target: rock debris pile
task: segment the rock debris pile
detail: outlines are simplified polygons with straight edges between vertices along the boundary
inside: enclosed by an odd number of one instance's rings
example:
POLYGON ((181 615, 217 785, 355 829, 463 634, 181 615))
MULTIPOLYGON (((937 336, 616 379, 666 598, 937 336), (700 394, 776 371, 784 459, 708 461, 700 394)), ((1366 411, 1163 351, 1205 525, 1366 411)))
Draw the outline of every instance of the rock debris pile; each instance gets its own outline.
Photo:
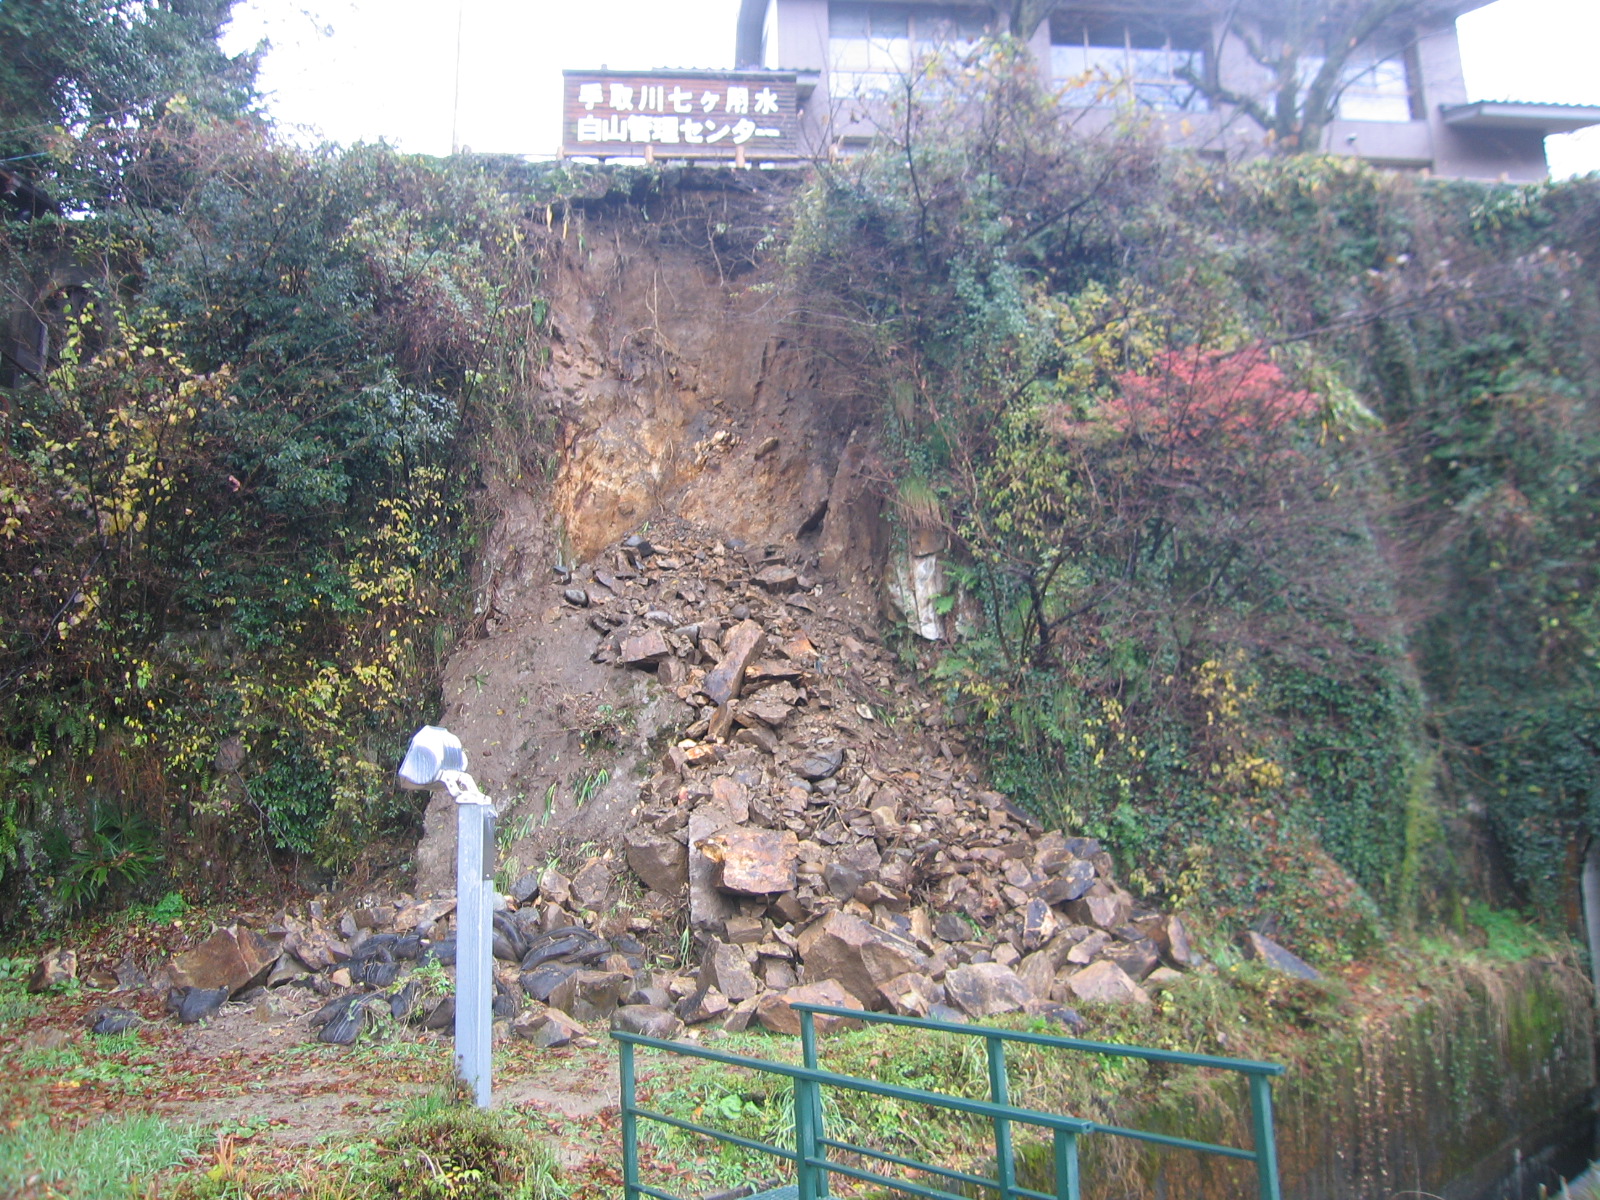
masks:
POLYGON ((983 788, 955 738, 896 675, 892 658, 815 575, 803 554, 723 543, 682 528, 625 540, 584 580, 566 579, 565 601, 590 610, 596 661, 649 672, 685 704, 685 730, 642 789, 637 822, 624 836, 627 863, 650 890, 687 907, 702 965, 674 1010, 680 1019, 793 1030, 792 1001, 835 1003, 914 1015, 984 1016, 1025 1009, 1077 1021, 1066 1006, 1082 1001, 1148 1001, 1148 986, 1168 986, 1195 962, 1181 919, 1141 907, 1115 880, 1111 858, 1095 840, 1045 831, 999 793, 983 788))
MULTIPOLYGON (((721 542, 683 528, 628 538, 591 571, 557 571, 563 603, 586 611, 595 661, 653 674, 684 705, 682 736, 662 749, 619 847, 590 858, 569 876, 552 867, 517 880, 494 918, 495 1012, 515 1034, 552 1047, 582 1039, 590 1022, 670 1038, 692 1024, 798 1032, 797 1002, 961 1020, 1027 1010, 1078 1028, 1077 1003, 1144 1002, 1200 963, 1180 917, 1147 909, 1116 882, 1111 857, 1096 840, 1045 831, 1003 795, 983 786, 958 737, 897 673, 891 656, 801 554, 721 542), (659 938, 681 916, 693 938, 688 968, 657 970, 644 943, 659 938)), ((155 985, 179 1022, 204 1020, 229 999, 261 1002, 272 990, 295 984, 326 1000, 307 1023, 319 1040, 346 1044, 385 1019, 446 1031, 455 1016, 448 980, 455 954, 453 897, 369 896, 336 916, 325 901, 276 915, 259 933, 242 923, 219 930, 146 981, 131 963, 116 972, 116 986, 155 985)), ((1277 970, 1314 977, 1310 967, 1256 933, 1244 949, 1277 970)), ((127 1009, 107 1008, 94 1015, 111 1026, 140 1018, 127 1009)), ((39 967, 71 975, 70 950, 39 967)))

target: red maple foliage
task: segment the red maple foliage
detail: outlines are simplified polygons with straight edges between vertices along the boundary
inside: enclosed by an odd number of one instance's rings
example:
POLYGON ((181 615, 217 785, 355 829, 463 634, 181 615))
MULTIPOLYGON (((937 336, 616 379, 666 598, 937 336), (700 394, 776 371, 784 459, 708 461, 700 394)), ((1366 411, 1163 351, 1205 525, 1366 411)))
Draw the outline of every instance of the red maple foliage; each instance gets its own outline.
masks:
POLYGON ((1294 423, 1317 412, 1317 400, 1311 392, 1294 388, 1261 346, 1240 351, 1169 351, 1158 357, 1153 370, 1145 373, 1128 372, 1118 377, 1119 394, 1105 405, 1104 418, 1119 432, 1169 452, 1172 467, 1193 467, 1241 453, 1259 452, 1294 423))

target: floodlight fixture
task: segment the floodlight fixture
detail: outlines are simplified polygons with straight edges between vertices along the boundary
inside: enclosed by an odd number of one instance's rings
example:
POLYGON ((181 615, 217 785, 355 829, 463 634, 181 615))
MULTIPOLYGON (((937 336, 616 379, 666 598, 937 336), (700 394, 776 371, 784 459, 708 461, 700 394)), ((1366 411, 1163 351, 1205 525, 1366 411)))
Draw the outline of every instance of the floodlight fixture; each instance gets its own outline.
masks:
POLYGON ((424 791, 440 785, 445 771, 465 773, 467 769, 467 756, 459 738, 443 727, 424 725, 413 737, 397 773, 400 786, 424 791))
POLYGON ((413 737, 396 776, 402 788, 446 791, 457 806, 457 929, 455 1059, 458 1075, 472 1089, 477 1106, 485 1109, 491 1104, 491 1043, 493 990, 491 984, 493 880, 496 851, 495 809, 467 771, 467 756, 459 738, 443 727, 424 725, 413 737))

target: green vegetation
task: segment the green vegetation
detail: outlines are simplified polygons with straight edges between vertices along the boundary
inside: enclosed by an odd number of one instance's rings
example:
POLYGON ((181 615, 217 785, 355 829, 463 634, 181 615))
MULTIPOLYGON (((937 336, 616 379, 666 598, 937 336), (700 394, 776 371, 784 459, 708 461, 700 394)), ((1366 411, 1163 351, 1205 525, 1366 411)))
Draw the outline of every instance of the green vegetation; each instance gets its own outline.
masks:
MULTIPOLYGON (((1323 1157, 1325 1129, 1333 1128, 1349 1162, 1382 1161, 1375 1145, 1388 1136, 1419 1137, 1429 1121, 1437 1179, 1468 1168, 1522 1107, 1560 1111, 1588 1071, 1582 1061, 1568 1066, 1572 1046, 1589 1046, 1587 979, 1575 968, 1524 967, 1522 949, 1499 946, 1493 937, 1475 952, 1458 940, 1433 940, 1404 961, 1382 955, 1359 996, 1338 981, 1302 981, 1239 962, 1189 977, 1145 1006, 1088 1006, 1096 1040, 1281 1062, 1289 1069, 1276 1086, 1281 1157, 1291 1177, 1303 1169, 1334 1170, 1323 1157), (1426 975, 1425 991, 1410 986, 1417 967, 1426 975), (1568 1081, 1553 1085, 1545 1066, 1568 1081)), ((1007 1048, 1011 1101, 1020 1106, 1226 1144, 1249 1145, 1247 1093, 1239 1080, 1222 1072, 1013 1045, 1007 1048)), ((792 1091, 781 1078, 646 1054, 639 1061, 646 1106, 730 1133, 784 1147, 792 1146, 792 1091)), ((988 1064, 981 1045, 973 1038, 872 1026, 823 1038, 820 1065, 840 1073, 973 1099, 989 1096, 988 1064)), ((957 1169, 987 1170, 992 1129, 948 1112, 845 1092, 823 1093, 828 1135, 877 1150, 957 1169)), ((1192 1155, 1146 1150, 1101 1135, 1085 1141, 1085 1181, 1114 1175, 1136 1194, 1233 1195, 1250 1191, 1249 1170, 1192 1155)), ((646 1122, 640 1129, 655 1151, 657 1179, 676 1176, 672 1190, 686 1195, 783 1175, 774 1158, 646 1122)), ((722 1036, 709 1043, 726 1052, 798 1062, 797 1041, 746 1033, 722 1036)), ((1042 1141, 1023 1139, 1018 1150, 1035 1186, 1048 1186, 1048 1158, 1042 1141)), ((1061 1028, 1019 1015, 988 1023, 1061 1035, 1061 1028)), ((1523 926, 1517 940, 1556 956, 1563 951, 1523 926)))
POLYGON ((1521 888, 1549 914, 1574 883, 1570 855, 1600 820, 1600 716, 1594 582, 1600 569, 1595 279, 1580 264, 1593 247, 1595 182, 1521 188, 1426 183, 1383 174, 1354 160, 1299 157, 1223 169, 1166 153, 1136 126, 1092 140, 1071 136, 1012 49, 1003 46, 959 81, 932 78, 928 101, 901 105, 881 149, 822 169, 800 200, 787 253, 792 281, 833 334, 852 339, 880 408, 893 514, 904 537, 935 532, 951 544, 950 640, 921 652, 930 677, 990 755, 998 781, 1049 821, 1106 838, 1135 885, 1172 906, 1202 905, 1228 919, 1264 921, 1316 958, 1338 962, 1363 953, 1386 927, 1449 911, 1459 881, 1443 819, 1482 803, 1521 888))
POLYGON ((79 1128, 56 1126, 45 1116, 29 1116, 0 1130, 0 1192, 10 1195, 30 1194, 25 1189, 54 1184, 66 1196, 110 1199, 143 1195, 143 1180, 156 1173, 195 1159, 207 1137, 202 1130, 174 1125, 157 1117, 141 1116, 104 1120, 79 1128))
MULTIPOLYGON (((1574 886, 1575 851, 1600 829, 1600 391, 1597 180, 1521 188, 1403 179, 1350 160, 1302 155, 1229 166, 1172 153, 1134 123, 1079 137, 1011 42, 935 67, 896 109, 879 147, 769 188, 748 227, 751 263, 769 248, 816 336, 861 379, 874 463, 899 538, 948 544, 944 641, 902 644, 1005 787, 1050 823, 1106 839, 1130 884, 1163 906, 1204 909, 1229 930, 1253 923, 1325 965, 1347 962, 1436 917, 1494 932, 1463 881, 1507 868, 1519 902, 1555 922, 1574 886), (1487 828, 1490 863, 1455 829, 1487 828)), ((543 266, 576 207, 653 226, 672 174, 403 156, 381 147, 300 151, 251 116, 250 63, 214 53, 226 1, 111 12, 86 2, 0 18, 0 29, 56 54, 0 70, 0 115, 61 126, 10 146, 64 207, 0 226, 0 281, 48 316, 52 361, 7 391, 0 412, 0 869, 6 922, 182 892, 198 901, 246 853, 339 869, 374 835, 413 833, 417 808, 386 783, 404 733, 433 713, 440 661, 465 619, 461 585, 482 531, 473 500, 486 476, 536 484, 550 471, 556 424, 535 398, 549 346, 543 266)), ((598 703, 572 715, 591 768, 574 783, 579 808, 612 782, 611 752, 634 734, 635 713, 598 703)))

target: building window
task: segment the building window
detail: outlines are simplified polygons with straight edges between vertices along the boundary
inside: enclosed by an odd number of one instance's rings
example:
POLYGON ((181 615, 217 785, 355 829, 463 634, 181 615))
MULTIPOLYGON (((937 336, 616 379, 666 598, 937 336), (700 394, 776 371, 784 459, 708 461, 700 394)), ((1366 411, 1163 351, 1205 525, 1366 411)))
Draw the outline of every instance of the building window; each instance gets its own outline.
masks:
MULTIPOLYGON (((1404 122, 1419 118, 1405 53, 1398 53, 1384 58, 1374 53, 1362 54, 1357 52, 1345 65, 1341 73, 1341 88, 1336 102, 1335 115, 1343 119, 1388 122, 1404 122)), ((1322 59, 1308 57, 1302 67, 1302 78, 1308 82, 1322 66, 1322 59)))
POLYGON ((1186 69, 1200 75, 1204 53, 1204 31, 1177 26, 1165 26, 1118 17, 1090 15, 1058 15, 1051 20, 1051 71, 1065 104, 1076 107, 1127 105, 1161 111, 1203 111, 1208 105, 1196 88, 1181 77, 1186 69))
POLYGON ((918 61, 933 53, 969 54, 987 31, 988 13, 984 9, 950 6, 917 6, 889 3, 839 3, 830 4, 829 51, 829 94, 836 96, 880 97, 902 86, 918 61))

